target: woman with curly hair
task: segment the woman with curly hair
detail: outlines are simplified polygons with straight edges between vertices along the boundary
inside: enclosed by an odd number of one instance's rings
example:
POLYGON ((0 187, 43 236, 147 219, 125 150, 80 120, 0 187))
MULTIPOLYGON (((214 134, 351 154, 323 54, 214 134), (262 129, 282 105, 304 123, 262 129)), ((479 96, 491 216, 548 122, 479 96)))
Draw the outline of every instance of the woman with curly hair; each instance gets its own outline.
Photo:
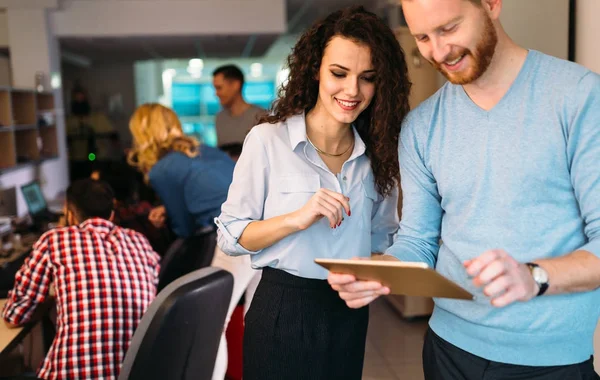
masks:
POLYGON ((250 254, 254 268, 263 268, 263 275, 247 315, 244 339, 244 380, 293 379, 361 379, 369 309, 351 310, 326 283, 327 271, 314 263, 315 258, 337 258, 370 257, 372 252, 381 252, 387 248, 398 225, 397 207, 399 176, 397 148, 401 122, 409 110, 408 99, 410 87, 403 52, 393 33, 378 17, 361 7, 352 7, 333 13, 313 26, 302 35, 288 58, 289 78, 271 112, 247 136, 222 213, 216 221, 219 231, 218 243, 224 252, 233 255, 250 254))

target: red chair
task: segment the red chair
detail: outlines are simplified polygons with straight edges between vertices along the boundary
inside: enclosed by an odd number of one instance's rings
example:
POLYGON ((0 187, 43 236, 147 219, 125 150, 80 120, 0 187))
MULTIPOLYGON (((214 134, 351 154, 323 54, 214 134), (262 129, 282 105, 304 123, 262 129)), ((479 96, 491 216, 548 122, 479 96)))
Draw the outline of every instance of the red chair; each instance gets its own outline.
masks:
POLYGON ((228 366, 226 374, 227 380, 242 380, 243 356, 242 352, 243 348, 244 320, 244 310, 243 301, 237 305, 233 312, 226 331, 226 336, 228 352, 228 366))

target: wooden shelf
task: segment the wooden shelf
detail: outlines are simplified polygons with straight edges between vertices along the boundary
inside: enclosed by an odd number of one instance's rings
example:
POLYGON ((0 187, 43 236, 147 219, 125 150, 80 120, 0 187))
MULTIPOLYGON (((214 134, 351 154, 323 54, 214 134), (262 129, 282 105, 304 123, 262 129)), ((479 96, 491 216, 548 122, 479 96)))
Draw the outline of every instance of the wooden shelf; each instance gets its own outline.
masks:
POLYGON ((36 96, 37 111, 40 112, 54 111, 55 108, 54 97, 53 93, 37 93, 36 96))
POLYGON ((50 127, 44 127, 39 129, 39 134, 41 138, 42 146, 40 150, 41 157, 47 158, 59 156, 58 155, 57 131, 55 125, 50 127))
POLYGON ((18 131, 29 130, 33 130, 37 129, 37 126, 35 125, 18 125, 20 126, 16 126, 12 127, 13 130, 18 131))
POLYGON ((0 87, 0 152, 0 174, 2 174, 58 157, 58 149, 55 102, 53 93, 37 93, 33 90, 17 88, 0 87))
POLYGON ((56 115, 54 110, 49 110, 45 111, 38 111, 37 116, 37 126, 41 128, 50 126, 54 126, 56 122, 56 115))
POLYGON ((24 168, 31 167, 32 164, 39 164, 59 158, 60 157, 56 156, 54 157, 50 157, 42 158, 36 161, 30 161, 16 164, 13 166, 8 167, 4 168, 0 167, 0 175, 19 170, 24 168))
POLYGON ((12 125, 18 126, 25 125, 37 125, 37 116, 35 98, 35 93, 32 91, 16 90, 11 92, 12 115, 13 119, 12 125))
POLYGON ((37 129, 28 129, 26 130, 19 130, 15 132, 16 147, 16 151, 17 163, 35 161, 40 158, 40 148, 38 145, 38 139, 39 137, 37 129))
POLYGON ((0 92, 0 128, 4 128, 8 126, 12 125, 12 115, 10 103, 10 91, 2 89, 0 92))
POLYGON ((9 132, 0 133, 0 150, 3 154, 0 154, 0 170, 6 169, 12 167, 16 165, 15 142, 14 132, 11 131, 9 132))

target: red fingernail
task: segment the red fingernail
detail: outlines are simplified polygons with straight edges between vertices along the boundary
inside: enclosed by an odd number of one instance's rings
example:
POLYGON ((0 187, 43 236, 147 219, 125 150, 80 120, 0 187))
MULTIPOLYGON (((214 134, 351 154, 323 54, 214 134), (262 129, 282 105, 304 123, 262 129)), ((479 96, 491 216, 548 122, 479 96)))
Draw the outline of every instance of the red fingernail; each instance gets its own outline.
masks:
POLYGON ((351 216, 351 212, 349 209, 348 214, 348 216, 351 216))

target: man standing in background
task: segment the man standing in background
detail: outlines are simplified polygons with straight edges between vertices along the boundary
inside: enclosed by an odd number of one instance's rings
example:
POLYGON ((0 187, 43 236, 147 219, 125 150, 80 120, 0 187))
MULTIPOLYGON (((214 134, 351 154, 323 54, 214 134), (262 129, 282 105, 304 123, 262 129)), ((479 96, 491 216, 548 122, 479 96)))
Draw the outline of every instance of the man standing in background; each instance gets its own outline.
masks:
POLYGON ((248 103, 244 99, 242 93, 244 82, 244 76, 240 68, 234 65, 225 65, 217 68, 213 73, 213 84, 220 102, 224 109, 216 115, 216 122, 217 142, 219 147, 227 144, 236 143, 243 143, 247 132, 254 126, 258 124, 258 119, 265 113, 264 109, 248 103))

